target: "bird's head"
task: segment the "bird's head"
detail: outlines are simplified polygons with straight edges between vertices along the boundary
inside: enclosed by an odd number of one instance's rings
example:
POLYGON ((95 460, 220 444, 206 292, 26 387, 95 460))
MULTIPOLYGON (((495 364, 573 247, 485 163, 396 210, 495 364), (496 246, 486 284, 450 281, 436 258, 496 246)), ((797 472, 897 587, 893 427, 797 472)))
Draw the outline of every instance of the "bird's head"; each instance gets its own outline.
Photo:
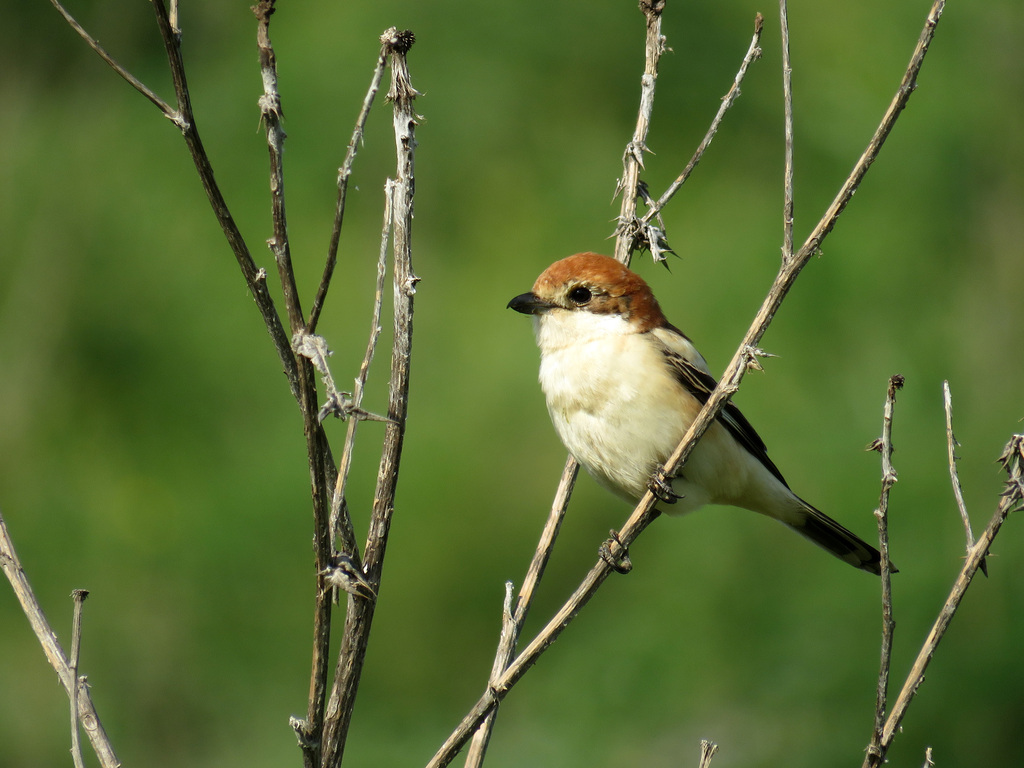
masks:
POLYGON ((538 277, 531 292, 514 297, 507 306, 518 312, 534 316, 539 336, 549 326, 558 326, 559 336, 576 334, 583 337, 596 333, 642 333, 657 327, 666 326, 667 322, 650 288, 644 280, 615 259, 593 253, 580 253, 555 262, 538 277))

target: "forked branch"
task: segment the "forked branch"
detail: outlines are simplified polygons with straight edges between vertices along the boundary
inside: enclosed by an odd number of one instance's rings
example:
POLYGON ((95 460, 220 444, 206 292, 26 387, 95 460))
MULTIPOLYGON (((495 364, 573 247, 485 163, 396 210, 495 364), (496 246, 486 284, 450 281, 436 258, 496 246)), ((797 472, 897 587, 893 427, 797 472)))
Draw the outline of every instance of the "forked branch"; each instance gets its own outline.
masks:
POLYGON ((880 738, 874 749, 868 749, 862 768, 876 768, 881 765, 911 702, 916 695, 924 678, 924 674, 960 604, 972 580, 984 561, 994 540, 1006 518, 1013 512, 1020 510, 1024 504, 1024 435, 1019 434, 1011 437, 999 459, 1007 475, 1000 501, 987 527, 972 547, 911 668, 884 724, 880 738))
POLYGON ((14 592, 51 666, 55 671, 70 700, 77 703, 74 720, 81 724, 103 768, 119 768, 120 763, 101 723, 91 698, 88 686, 79 684, 76 658, 73 663, 65 654, 55 633, 49 624, 25 574, 2 515, 0 513, 0 567, 11 584, 14 592))
MULTIPOLYGON (((363 566, 367 582, 378 592, 391 522, 406 423, 413 324, 413 301, 418 280, 412 269, 411 242, 415 180, 414 168, 416 116, 412 102, 418 94, 412 86, 406 56, 415 39, 412 32, 390 28, 381 38, 391 65, 392 79, 388 99, 392 102, 397 161, 396 174, 392 191, 394 275, 393 280, 394 312, 394 335, 386 430, 368 535, 363 557, 363 566)), ((322 753, 320 764, 323 768, 335 768, 341 763, 373 620, 375 601, 350 594, 343 636, 321 737, 322 753)))

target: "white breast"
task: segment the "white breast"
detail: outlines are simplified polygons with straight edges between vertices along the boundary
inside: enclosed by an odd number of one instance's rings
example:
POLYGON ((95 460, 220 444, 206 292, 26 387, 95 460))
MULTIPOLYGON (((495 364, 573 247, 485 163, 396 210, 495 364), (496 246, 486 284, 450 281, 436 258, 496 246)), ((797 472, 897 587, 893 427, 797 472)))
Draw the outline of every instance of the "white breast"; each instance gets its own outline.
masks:
POLYGON ((620 315, 562 311, 538 318, 537 335, 542 354, 540 381, 555 429, 571 454, 602 484, 632 502, 644 494, 653 471, 669 457, 697 412, 696 401, 689 407, 681 407, 681 387, 672 375, 658 344, 646 334, 638 334, 620 315))

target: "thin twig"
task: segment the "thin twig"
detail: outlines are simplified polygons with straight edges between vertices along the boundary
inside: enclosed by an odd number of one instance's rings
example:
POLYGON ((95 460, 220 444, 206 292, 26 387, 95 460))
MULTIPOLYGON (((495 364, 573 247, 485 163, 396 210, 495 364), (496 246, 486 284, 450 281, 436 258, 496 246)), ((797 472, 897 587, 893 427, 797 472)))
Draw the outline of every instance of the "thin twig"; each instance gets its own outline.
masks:
POLYGON ((783 222, 784 226, 783 259, 787 260, 792 257, 793 249, 794 204, 793 186, 794 157, 792 73, 787 4, 786 0, 780 0, 781 39, 782 51, 783 79, 785 151, 784 184, 784 211, 783 222))
MULTIPOLYGON (((448 765, 460 749, 508 692, 560 635, 572 620, 593 596, 604 581, 613 571, 608 561, 602 558, 598 561, 569 599, 533 640, 513 661, 499 679, 488 685, 487 690, 448 738, 428 764, 428 768, 442 768, 448 765)), ((634 536, 639 535, 640 530, 633 529, 628 533, 634 536)), ((626 528, 620 534, 621 539, 627 537, 626 528)))
POLYGON ((167 118, 177 123, 180 117, 178 112, 122 66, 92 37, 62 5, 58 0, 51 0, 52 4, 77 34, 121 77, 162 111, 167 118))
POLYGON ((286 212, 283 161, 284 144, 286 135, 282 125, 283 111, 278 85, 275 53, 270 38, 269 29, 270 19, 275 11, 275 0, 260 0, 253 9, 258 21, 257 42, 264 93, 259 100, 261 119, 266 127, 267 143, 270 162, 270 184, 272 207, 273 236, 267 242, 275 257, 292 335, 304 329, 305 324, 291 261, 286 212))
POLYGON ((78 673, 78 667, 80 655, 82 627, 82 612, 84 602, 89 593, 83 589, 74 589, 71 594, 73 601, 72 643, 69 664, 71 675, 74 683, 70 697, 71 705, 70 711, 71 723, 71 752, 75 768, 84 768, 85 764, 81 748, 79 729, 79 691, 83 684, 84 678, 80 679, 78 673))
POLYGON ((875 768, 884 762, 885 756, 909 706, 923 681, 925 672, 939 644, 955 614, 974 576, 979 569, 1003 523, 1009 514, 1019 510, 1024 504, 1024 435, 1014 435, 1005 447, 1000 460, 1008 476, 999 504, 988 525, 968 554, 967 558, 918 655, 886 720, 878 751, 869 751, 863 763, 863 768, 875 768))
POLYGON ((180 43, 181 32, 172 21, 162 0, 151 0, 167 56, 178 106, 173 119, 181 131, 213 211, 232 250, 273 342, 287 377, 293 395, 300 403, 302 398, 299 386, 297 364, 291 349, 289 336, 285 331, 266 282, 266 272, 257 266, 216 182, 213 169, 198 132, 192 108, 180 43))
MULTIPOLYGON (((515 604, 511 630, 510 642, 499 644, 492 669, 506 671, 514 656, 518 640, 538 586, 552 554, 555 542, 567 509, 579 470, 579 464, 570 455, 562 473, 548 517, 515 604)), ((473 768, 481 763, 495 721, 496 710, 492 710, 473 736, 473 744, 467 755, 466 767, 473 768)), ((494 685, 496 676, 493 671, 489 685, 494 685)))
POLYGON ((750 65, 761 56, 760 40, 763 29, 763 17, 758 13, 755 18, 754 31, 750 44, 738 71, 729 90, 723 98, 717 112, 700 144, 683 170, 656 202, 652 204, 640 221, 642 226, 647 226, 652 219, 656 217, 690 176, 699 163, 717 133, 725 115, 741 94, 741 85, 750 65))
POLYGON ((103 768, 119 768, 120 763, 98 716, 87 687, 78 687, 77 673, 72 670, 69 660, 65 655, 55 633, 48 623, 21 565, 2 515, 0 513, 0 567, 11 584, 14 592, 51 666, 55 671, 69 698, 78 696, 78 720, 85 731, 103 768))
MULTIPOLYGON (((366 383, 382 329, 381 319, 386 271, 387 249, 392 230, 393 212, 394 182, 390 179, 386 182, 384 212, 377 268, 377 273, 369 339, 364 357, 354 384, 352 399, 353 407, 360 408, 366 383)), ((348 511, 345 493, 353 456, 357 419, 353 419, 348 423, 339 466, 339 471, 332 498, 331 515, 332 540, 336 540, 337 533, 353 530, 348 511)), ((341 545, 342 551, 358 559, 358 545, 354 539, 348 541, 343 534, 341 545)))
MULTIPOLYGON (((936 0, 927 18, 916 48, 899 88, 874 135, 834 200, 803 245, 790 261, 783 264, 761 307, 717 386, 661 471, 667 476, 675 476, 699 440, 737 389, 745 373, 760 353, 757 345, 801 270, 814 255, 829 233, 873 161, 910 96, 944 3, 936 0)), ((428 768, 441 768, 447 766, 481 723, 546 648, 550 646, 593 595, 613 569, 607 558, 602 557, 554 617, 516 658, 496 685, 489 687, 428 763, 428 768)), ((609 555, 621 556, 657 515, 655 495, 649 490, 640 500, 616 538, 608 543, 609 555)))
MULTIPOLYGON (((492 668, 488 684, 493 686, 500 679, 515 651, 515 646, 521 625, 517 625, 512 606, 514 585, 509 580, 506 584, 502 613, 502 623, 497 652, 492 668)), ((474 735, 467 752, 465 768, 479 768, 483 762, 492 731, 493 723, 497 713, 496 707, 488 715, 484 722, 474 735)))
POLYGON ((627 266, 638 241, 637 199, 640 191, 640 171, 643 166, 643 154, 647 151, 646 140, 653 110, 654 97, 660 59, 666 48, 665 39, 661 32, 661 16, 666 0, 640 0, 640 8, 646 20, 645 70, 641 80, 641 95, 637 121, 632 138, 625 150, 623 157, 623 175, 615 191, 623 195, 615 234, 616 238, 615 258, 627 266))
POLYGON ((880 152, 881 148, 917 86, 917 78, 943 12, 946 0, 935 0, 929 12, 907 69, 897 91, 873 136, 823 217, 805 241, 799 252, 793 258, 802 266, 810 256, 817 252, 822 242, 834 226, 840 215, 853 196, 868 170, 880 152))
POLYGON ((700 746, 701 748, 701 754, 698 768, 707 768, 710 766, 711 760, 718 750, 719 746, 715 743, 708 740, 701 740, 700 746))
MULTIPOLYGON (((406 56, 415 39, 412 32, 391 28, 382 35, 381 42, 386 46, 391 66, 392 80, 388 98, 394 105, 393 115, 397 160, 393 197, 394 307, 394 334, 387 424, 363 563, 367 580, 378 593, 392 516, 407 418, 410 363, 413 326, 413 301, 418 280, 412 269, 411 235, 415 180, 414 169, 416 116, 412 102, 418 94, 412 86, 406 56)), ((322 735, 322 768, 336 768, 342 760, 376 603, 350 595, 341 645, 322 735)))
POLYGON ((386 50, 382 46, 369 87, 355 125, 343 162, 338 171, 338 194, 333 227, 323 274, 313 302, 306 330, 310 333, 315 332, 336 264, 341 231, 345 212, 348 184, 356 154, 363 141, 363 135, 370 110, 380 85, 387 62, 386 50))
POLYGON ((893 445, 892 440, 892 425, 897 391, 904 386, 904 376, 894 375, 889 380, 887 395, 884 407, 882 437, 869 447, 881 452, 882 478, 879 506, 875 513, 878 525, 880 548, 882 611, 882 637, 874 723, 871 741, 867 749, 868 753, 879 752, 886 713, 888 689, 895 624, 892 613, 891 572, 892 568, 889 558, 888 507, 890 491, 897 481, 897 474, 892 464, 893 445))
POLYGON ((532 603, 537 588, 552 554, 553 547, 565 515, 578 473, 579 464, 570 456, 567 461, 554 497, 549 515, 517 600, 515 611, 516 624, 521 627, 525 621, 532 603))
MULTIPOLYGON (((954 436, 952 420, 952 400, 948 381, 943 381, 944 408, 946 419, 947 445, 947 452, 950 476, 954 497, 965 529, 966 545, 967 553, 973 548, 975 542, 969 516, 963 496, 962 489, 958 474, 955 447, 959 444, 954 436)), ((987 577, 987 560, 983 560, 981 564, 982 571, 987 577)))

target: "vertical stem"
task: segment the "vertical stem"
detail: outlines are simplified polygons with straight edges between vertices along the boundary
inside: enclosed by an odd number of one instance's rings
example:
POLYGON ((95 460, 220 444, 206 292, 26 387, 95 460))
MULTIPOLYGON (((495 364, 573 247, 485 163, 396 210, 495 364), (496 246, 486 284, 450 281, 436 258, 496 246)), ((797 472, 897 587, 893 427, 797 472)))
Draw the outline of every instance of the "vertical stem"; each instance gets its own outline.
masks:
POLYGON ((872 738, 866 754, 881 756, 880 746, 883 734, 887 705, 888 689, 895 624, 892 613, 891 575, 892 567, 889 558, 888 515, 888 503, 890 491, 897 481, 897 474, 892 463, 892 425, 897 391, 903 387, 904 377, 896 374, 890 378, 884 407, 882 436, 877 446, 881 454, 882 478, 879 506, 875 513, 878 525, 880 548, 882 611, 882 637, 874 723, 872 738))
POLYGON ((275 53, 270 40, 269 29, 270 18, 275 10, 275 0, 261 0, 254 9, 258 22, 257 42, 264 93, 259 100, 261 119, 265 123, 270 164, 270 183, 272 207, 273 236, 268 242, 277 264, 292 335, 305 327, 292 265, 287 227, 283 165, 283 154, 286 135, 282 125, 283 110, 279 93, 275 53))
POLYGON ((641 102, 634 134, 624 153, 623 160, 623 177, 617 186, 622 198, 616 231, 615 259, 627 265, 637 242, 637 202, 640 180, 640 171, 643 166, 643 153, 647 151, 646 140, 653 110, 654 96, 660 58, 665 48, 665 40, 661 33, 661 16, 666 0, 641 0, 640 7, 645 16, 647 28, 646 39, 645 70, 641 80, 641 102))
POLYGON ((78 670, 81 642, 83 604, 89 593, 83 589, 75 589, 71 594, 73 601, 72 643, 69 664, 73 685, 70 695, 71 705, 71 751, 75 768, 84 768, 85 764, 82 752, 79 731, 79 687, 84 684, 84 678, 79 679, 78 670))
MULTIPOLYGON (((394 123, 397 157, 396 177, 393 188, 394 332, 388 418, 367 542, 363 561, 367 580, 378 594, 393 510, 408 409, 409 376, 413 323, 413 300, 418 280, 411 269, 411 229, 413 216, 415 128, 418 119, 411 106, 417 93, 411 84, 406 56, 415 39, 413 33, 390 28, 381 38, 390 58, 393 80, 387 97, 394 103, 394 123)), ((341 764, 374 614, 375 601, 349 595, 344 633, 323 729, 321 767, 335 768, 341 764)))
POLYGON ((784 201, 784 214, 783 221, 784 227, 783 260, 789 260, 793 254, 794 201, 793 190, 793 156, 794 148, 793 115, 792 72, 790 53, 787 0, 780 0, 781 39, 782 45, 785 136, 784 201))

